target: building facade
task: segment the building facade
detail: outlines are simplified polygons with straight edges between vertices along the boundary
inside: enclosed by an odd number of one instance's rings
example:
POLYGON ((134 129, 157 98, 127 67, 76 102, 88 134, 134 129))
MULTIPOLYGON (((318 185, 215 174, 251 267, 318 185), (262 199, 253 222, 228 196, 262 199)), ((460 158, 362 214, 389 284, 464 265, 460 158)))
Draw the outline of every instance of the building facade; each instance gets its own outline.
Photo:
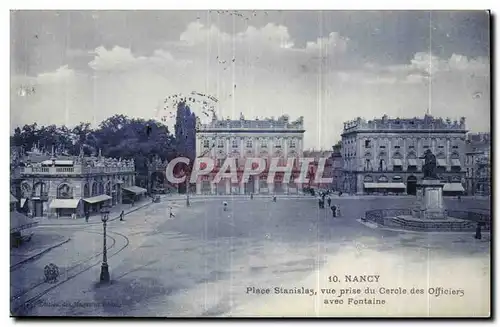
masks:
POLYGON ((342 184, 343 180, 342 181, 343 175, 343 169, 344 167, 342 155, 342 147, 340 142, 331 148, 333 151, 331 156, 332 166, 332 175, 333 179, 332 184, 332 190, 337 192, 343 190, 342 184))
POLYGON ((462 191, 465 184, 465 143, 466 133, 465 118, 453 122, 449 119, 435 118, 427 114, 422 118, 400 119, 390 119, 385 115, 381 118, 368 121, 360 118, 345 123, 342 135, 342 152, 344 167, 343 192, 360 194, 379 193, 400 193, 415 194, 417 183, 423 179, 422 167, 424 162, 421 158, 426 150, 430 149, 437 159, 438 177, 445 183, 444 192, 462 191))
POLYGON ((79 156, 74 157, 49 155, 39 153, 35 151, 22 158, 20 166, 20 180, 18 193, 21 208, 26 208, 26 212, 32 216, 39 217, 46 216, 53 217, 70 216, 74 214, 78 217, 87 212, 97 212, 102 205, 113 206, 147 191, 135 186, 135 169, 133 160, 119 160, 100 156, 96 157, 84 157, 83 153, 79 156))
POLYGON ((316 183, 316 175, 318 171, 321 159, 324 159, 323 164, 323 173, 317 178, 329 179, 333 179, 333 162, 332 158, 333 152, 320 150, 319 151, 313 150, 306 150, 303 154, 303 158, 313 158, 313 161, 309 164, 308 187, 323 189, 331 189, 332 186, 330 182, 326 183, 316 183))
POLYGON ((211 123, 201 125, 198 120, 197 133, 197 157, 208 157, 215 161, 215 168, 210 175, 201 176, 196 183, 196 194, 203 194, 278 194, 297 193, 302 186, 296 184, 293 180, 299 173, 300 161, 303 151, 303 136, 304 132, 303 117, 291 122, 287 115, 276 118, 246 120, 242 114, 239 120, 219 119, 214 115, 211 123), (277 173, 274 182, 268 185, 267 181, 268 171, 272 158, 279 158, 281 165, 285 166, 289 158, 295 158, 291 181, 283 181, 283 174, 277 173), (222 179, 219 183, 214 183, 214 178, 228 156, 235 158, 238 169, 238 183, 234 183, 227 179, 222 179), (241 177, 246 163, 246 158, 263 158, 266 166, 264 170, 260 175, 252 176, 246 184, 241 177))
POLYGON ((467 135, 466 146, 466 190, 468 195, 472 195, 489 196, 491 193, 491 144, 490 133, 471 133, 467 135))

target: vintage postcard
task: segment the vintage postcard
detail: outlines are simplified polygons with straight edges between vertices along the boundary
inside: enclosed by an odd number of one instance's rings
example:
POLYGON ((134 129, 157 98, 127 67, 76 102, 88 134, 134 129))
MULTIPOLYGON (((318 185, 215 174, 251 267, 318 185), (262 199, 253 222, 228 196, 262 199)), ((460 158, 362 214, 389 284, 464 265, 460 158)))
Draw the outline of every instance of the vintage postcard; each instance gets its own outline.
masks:
POLYGON ((491 131, 490 15, 489 11, 402 11, 236 10, 215 8, 211 10, 14 10, 10 12, 11 62, 10 107, 10 304, 11 316, 142 317, 491 317, 491 131))

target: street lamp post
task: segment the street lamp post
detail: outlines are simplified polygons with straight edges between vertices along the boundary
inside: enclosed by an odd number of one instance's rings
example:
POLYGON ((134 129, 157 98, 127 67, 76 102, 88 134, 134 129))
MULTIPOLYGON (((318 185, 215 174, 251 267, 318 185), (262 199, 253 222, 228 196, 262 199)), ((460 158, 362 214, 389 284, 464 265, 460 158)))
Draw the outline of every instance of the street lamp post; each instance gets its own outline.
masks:
POLYGON ((101 219, 103 223, 103 260, 101 268, 100 279, 101 282, 109 282, 110 278, 109 269, 107 261, 107 256, 106 235, 106 224, 109 218, 109 212, 110 214, 109 208, 105 207, 101 209, 101 219))

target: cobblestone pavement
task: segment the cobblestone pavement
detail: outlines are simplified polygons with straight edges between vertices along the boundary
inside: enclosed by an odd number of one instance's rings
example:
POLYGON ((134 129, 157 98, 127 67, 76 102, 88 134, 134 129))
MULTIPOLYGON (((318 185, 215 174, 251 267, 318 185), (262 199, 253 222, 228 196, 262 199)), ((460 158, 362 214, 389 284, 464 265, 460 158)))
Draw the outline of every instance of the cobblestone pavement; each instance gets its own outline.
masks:
MULTIPOLYGON (((223 198, 209 199, 192 199, 190 207, 185 208, 185 199, 180 198, 151 205, 128 215, 125 222, 113 221, 109 228, 111 235, 120 245, 110 251, 112 255, 108 260, 113 282, 105 287, 97 283, 100 269, 98 264, 88 269, 43 295, 26 314, 33 315, 136 316, 196 316, 293 314, 288 310, 295 307, 297 315, 305 310, 314 315, 330 315, 330 311, 320 310, 317 303, 310 307, 312 301, 287 303, 291 300, 245 294, 247 287, 254 286, 319 284, 320 276, 328 271, 368 270, 382 274, 385 280, 398 280, 410 284, 415 276, 437 276, 439 263, 439 276, 451 274, 456 283, 483 283, 475 287, 481 291, 489 290, 489 278, 483 278, 489 273, 490 243, 487 239, 475 240, 472 235, 435 233, 425 234, 406 233, 368 228, 357 221, 368 209, 389 208, 403 208, 411 204, 412 198, 375 197, 370 199, 342 198, 333 201, 341 207, 342 216, 333 220, 330 211, 317 208, 317 200, 311 197, 302 199, 280 198, 275 204, 269 199, 228 198, 229 208, 224 212, 222 204, 223 198), (388 267, 394 264, 402 269, 397 275, 388 267), (277 305, 272 313, 267 312, 268 304, 277 305), (169 206, 173 208, 174 218, 169 220, 169 206), (364 258, 366 264, 358 265, 359 258, 364 258), (113 255, 122 245, 127 245, 122 251, 113 255)), ((72 234, 72 241, 25 267, 17 284, 31 285, 40 275, 40 268, 50 262, 71 268, 81 260, 101 251, 102 243, 101 226, 95 225, 79 230, 66 230, 72 234)), ((488 201, 446 199, 447 209, 462 210, 473 207, 485 210, 489 207, 488 201)), ((464 306, 480 311, 485 304, 480 307, 460 302, 464 306)))

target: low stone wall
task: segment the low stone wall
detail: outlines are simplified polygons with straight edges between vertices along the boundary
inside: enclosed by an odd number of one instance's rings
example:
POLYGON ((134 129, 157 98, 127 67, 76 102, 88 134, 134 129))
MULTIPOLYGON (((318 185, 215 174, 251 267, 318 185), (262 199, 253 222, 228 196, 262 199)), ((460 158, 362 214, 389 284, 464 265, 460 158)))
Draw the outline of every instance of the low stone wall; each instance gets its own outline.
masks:
POLYGON ((403 219, 397 219, 401 216, 411 216, 412 210, 404 208, 406 209, 378 209, 366 211, 365 216, 362 220, 376 223, 380 226, 389 227, 400 227, 411 230, 432 230, 455 231, 463 231, 474 230, 477 222, 482 223, 482 231, 490 231, 491 227, 491 218, 489 214, 469 211, 446 211, 447 216, 468 221, 466 222, 435 222, 431 220, 424 222, 410 222, 403 219))

